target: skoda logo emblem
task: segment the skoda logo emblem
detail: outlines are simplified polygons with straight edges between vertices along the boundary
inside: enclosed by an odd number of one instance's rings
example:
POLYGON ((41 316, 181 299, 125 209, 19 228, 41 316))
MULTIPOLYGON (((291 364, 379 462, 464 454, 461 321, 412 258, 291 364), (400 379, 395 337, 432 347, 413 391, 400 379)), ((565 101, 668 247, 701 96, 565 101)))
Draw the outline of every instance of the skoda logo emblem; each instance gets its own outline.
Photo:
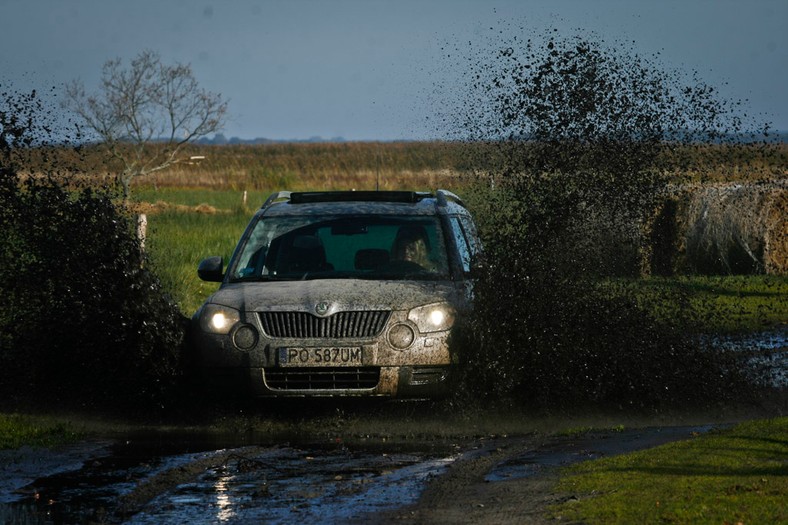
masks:
POLYGON ((329 303, 325 302, 321 302, 316 304, 315 309, 316 314, 320 315, 324 315, 328 313, 330 307, 329 303))

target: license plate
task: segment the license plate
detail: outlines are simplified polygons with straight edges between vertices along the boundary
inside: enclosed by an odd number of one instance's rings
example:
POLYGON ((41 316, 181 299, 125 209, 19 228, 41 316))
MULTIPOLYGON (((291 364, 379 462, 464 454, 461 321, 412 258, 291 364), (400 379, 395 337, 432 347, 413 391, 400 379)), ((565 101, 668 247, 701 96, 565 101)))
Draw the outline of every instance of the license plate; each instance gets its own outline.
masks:
POLYGON ((278 348, 279 356, 278 362, 280 366, 358 366, 362 364, 362 347, 321 347, 317 348, 291 347, 278 348))

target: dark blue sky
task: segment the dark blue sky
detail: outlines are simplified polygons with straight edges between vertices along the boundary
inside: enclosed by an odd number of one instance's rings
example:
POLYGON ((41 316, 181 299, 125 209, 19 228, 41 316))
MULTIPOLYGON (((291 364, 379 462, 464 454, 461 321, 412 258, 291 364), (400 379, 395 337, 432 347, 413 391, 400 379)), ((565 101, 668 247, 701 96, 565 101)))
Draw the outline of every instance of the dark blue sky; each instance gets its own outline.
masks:
POLYGON ((608 43, 621 42, 645 57, 659 52, 662 65, 671 69, 693 71, 728 99, 748 99, 747 111, 781 130, 788 130, 788 1, 784 0, 642 0, 487 0, 281 0, 133 0, 0 0, 0 83, 22 89, 56 86, 79 77, 89 89, 97 86, 101 66, 108 58, 130 58, 146 48, 159 52, 167 62, 190 63, 202 87, 221 93, 230 101, 231 116, 224 132, 227 137, 293 139, 344 137, 349 140, 434 138, 435 132, 428 118, 441 111, 430 98, 436 84, 445 86, 462 73, 446 55, 453 44, 490 42, 496 31, 534 33, 553 27, 566 34, 592 34, 608 43))

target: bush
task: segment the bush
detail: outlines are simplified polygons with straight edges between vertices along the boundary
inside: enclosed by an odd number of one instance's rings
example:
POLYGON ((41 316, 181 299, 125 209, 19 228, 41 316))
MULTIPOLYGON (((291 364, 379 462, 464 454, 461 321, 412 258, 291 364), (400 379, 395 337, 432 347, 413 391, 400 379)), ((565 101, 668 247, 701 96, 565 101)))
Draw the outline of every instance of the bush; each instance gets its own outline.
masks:
POLYGON ((155 275, 147 267, 134 232, 134 220, 115 205, 113 188, 76 187, 63 173, 64 166, 50 166, 50 173, 21 177, 20 149, 41 139, 35 98, 6 96, 6 107, 20 106, 29 111, 30 119, 17 119, 18 112, 0 112, 0 227, 4 233, 0 245, 0 292, 3 298, 0 308, 0 394, 7 400, 29 400, 47 403, 68 401, 103 406, 126 406, 162 402, 178 375, 178 360, 183 337, 183 321, 175 305, 164 294, 155 275))

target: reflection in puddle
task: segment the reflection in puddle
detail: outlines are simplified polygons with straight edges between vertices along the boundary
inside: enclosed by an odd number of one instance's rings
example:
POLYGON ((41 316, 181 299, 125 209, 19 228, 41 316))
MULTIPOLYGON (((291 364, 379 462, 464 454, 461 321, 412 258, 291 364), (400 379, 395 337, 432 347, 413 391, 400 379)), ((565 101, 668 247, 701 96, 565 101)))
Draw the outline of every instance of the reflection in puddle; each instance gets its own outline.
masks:
POLYGON ((325 451, 290 448, 271 448, 254 455, 246 455, 205 471, 193 482, 181 485, 151 501, 145 508, 126 522, 132 524, 148 524, 168 522, 212 523, 292 523, 297 520, 312 523, 341 523, 416 502, 427 480, 443 471, 452 458, 431 458, 420 455, 353 452, 346 450, 325 451))
POLYGON ((715 337, 712 341, 716 347, 731 351, 738 351, 750 356, 747 361, 749 367, 762 372, 765 384, 774 388, 788 388, 788 326, 784 326, 771 331, 741 336, 723 336, 715 337))
POLYGON ((151 449, 120 446, 104 457, 93 458, 73 470, 39 478, 17 492, 15 498, 0 502, 0 523, 38 524, 81 523, 92 522, 142 524, 177 523, 291 523, 295 521, 314 523, 340 523, 416 502, 429 478, 441 473, 454 458, 436 454, 350 450, 346 448, 247 447, 151 456, 151 449))
POLYGON ((235 514, 230 496, 228 492, 228 478, 221 478, 215 483, 214 488, 216 495, 216 502, 217 510, 216 519, 220 522, 226 522, 233 518, 235 514))

